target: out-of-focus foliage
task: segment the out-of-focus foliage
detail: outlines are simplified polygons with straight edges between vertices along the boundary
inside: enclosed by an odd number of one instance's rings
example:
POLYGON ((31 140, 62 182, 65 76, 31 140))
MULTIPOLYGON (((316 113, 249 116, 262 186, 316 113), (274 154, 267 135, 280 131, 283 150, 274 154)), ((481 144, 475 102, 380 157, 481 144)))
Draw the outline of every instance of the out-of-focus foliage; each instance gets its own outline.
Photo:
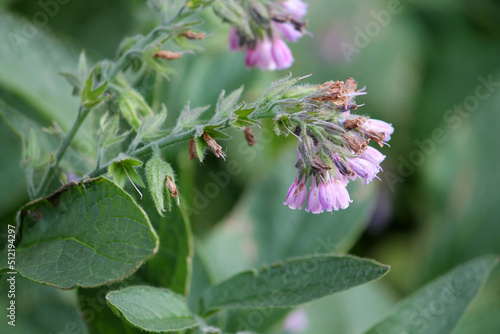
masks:
MULTIPOLYGON (((264 123, 262 131, 254 128, 259 144, 248 148, 241 133, 230 132, 236 139, 222 143, 229 158, 227 163, 208 156, 202 164, 188 160, 187 145, 181 144, 163 154, 179 173, 178 184, 183 203, 194 209, 188 212, 196 240, 201 242, 195 253, 191 293, 199 295, 211 283, 217 283, 237 272, 289 256, 315 252, 317 237, 325 236, 333 246, 325 252, 347 252, 372 258, 391 266, 391 272, 383 280, 303 306, 310 322, 301 333, 361 333, 382 319, 396 302, 452 268, 483 254, 500 253, 500 213, 498 189, 500 185, 498 135, 500 128, 500 64, 497 59, 500 52, 500 5, 494 0, 466 1, 400 1, 396 11, 390 12, 393 1, 318 1, 310 1, 308 30, 315 35, 290 46, 296 59, 291 71, 297 76, 315 73, 310 81, 316 83, 353 76, 361 86, 367 85, 368 95, 358 98, 358 103, 366 103, 361 112, 392 123, 395 128, 390 147, 382 150, 387 155, 380 185, 371 184, 361 192, 353 188, 355 202, 344 212, 314 217, 303 212, 292 212, 282 206, 288 185, 293 181, 294 139, 277 138, 265 130, 271 125, 264 123), (218 263, 211 262, 209 254, 218 254, 218 263), (348 236, 338 245, 340 232, 348 236), (273 219, 266 228, 265 217, 273 219), (352 52, 346 56, 346 43, 352 52)), ((140 1, 72 1, 60 5, 56 13, 15 51, 6 33, 21 28, 43 10, 37 1, 11 0, 0 3, 0 99, 49 128, 54 121, 64 130, 68 129, 77 112, 78 98, 71 96, 71 87, 58 72, 76 70, 80 49, 85 49, 90 63, 103 57, 112 58, 122 38, 127 35, 147 32, 158 23, 158 17, 140 1)), ((221 90, 233 91, 245 84, 245 100, 254 100, 273 81, 286 74, 245 69, 242 54, 229 52, 227 44, 228 26, 219 24, 211 12, 206 12, 200 29, 213 34, 200 43, 206 50, 202 55, 187 54, 172 65, 177 73, 153 88, 146 82, 139 83, 139 90, 153 106, 168 105, 170 123, 189 100, 194 107, 213 104, 221 90)), ((18 276, 17 296, 18 328, 27 333, 57 333, 86 328, 76 310, 77 298, 75 291, 61 291, 32 283, 18 276)), ((6 234, 4 225, 12 222, 16 212, 28 199, 23 172, 19 167, 23 142, 12 132, 0 109, 0 235, 6 234)), ((456 333, 500 333, 500 272, 497 268, 493 273, 479 297, 458 325, 456 333)), ((252 317, 246 313, 230 312, 211 319, 218 326, 233 318, 237 330, 241 319, 259 322, 254 327, 281 334, 286 310, 252 317)), ((89 153, 93 150, 82 131, 73 148, 89 153)), ((107 307, 102 297, 94 297, 97 312, 107 307)), ((149 214, 157 211, 150 200, 144 207, 149 214)), ((0 321, 0 332, 9 333, 6 321, 0 321)), ((0 300, 6 300, 6 284, 0 290, 0 300)))

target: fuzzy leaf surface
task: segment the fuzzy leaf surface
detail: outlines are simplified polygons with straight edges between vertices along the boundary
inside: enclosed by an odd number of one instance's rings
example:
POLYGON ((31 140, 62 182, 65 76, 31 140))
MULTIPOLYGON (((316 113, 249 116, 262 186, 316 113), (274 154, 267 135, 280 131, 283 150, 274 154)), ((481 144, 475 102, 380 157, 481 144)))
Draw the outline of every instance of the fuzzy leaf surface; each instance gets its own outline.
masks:
POLYGON ((247 271, 236 275, 222 282, 208 290, 201 298, 201 307, 204 312, 220 309, 231 308, 268 308, 292 306, 308 302, 380 278, 388 272, 389 267, 370 260, 346 256, 319 255, 292 259, 270 266, 265 266, 256 271, 247 271))
POLYGON ((60 189, 52 195, 27 204, 20 212, 20 234, 16 250, 16 270, 24 276, 34 281, 64 289, 72 288, 76 286, 93 287, 121 279, 131 274, 139 268, 141 264, 154 254, 158 248, 158 238, 145 213, 128 194, 111 181, 102 178, 90 179, 83 183, 71 183, 60 189))

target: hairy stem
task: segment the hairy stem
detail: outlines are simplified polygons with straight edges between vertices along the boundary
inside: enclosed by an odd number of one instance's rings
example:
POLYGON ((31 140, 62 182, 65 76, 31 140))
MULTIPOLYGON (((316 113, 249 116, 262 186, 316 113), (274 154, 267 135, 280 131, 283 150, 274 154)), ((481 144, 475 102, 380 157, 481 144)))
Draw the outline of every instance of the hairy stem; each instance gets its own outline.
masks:
MULTIPOLYGON (((160 150, 180 142, 186 141, 195 137, 197 129, 194 128, 180 133, 171 134, 162 139, 150 143, 142 147, 129 152, 130 155, 142 161, 147 160, 152 154, 154 145, 157 145, 160 150)), ((88 177, 93 178, 105 174, 109 167, 112 161, 110 161, 101 167, 95 169, 88 174, 88 177)), ((267 111, 258 113, 256 109, 252 118, 252 120, 256 120, 269 118, 273 118, 273 115, 269 114, 267 111)), ((227 122, 217 129, 220 130, 227 128, 231 126, 229 122, 227 122)))

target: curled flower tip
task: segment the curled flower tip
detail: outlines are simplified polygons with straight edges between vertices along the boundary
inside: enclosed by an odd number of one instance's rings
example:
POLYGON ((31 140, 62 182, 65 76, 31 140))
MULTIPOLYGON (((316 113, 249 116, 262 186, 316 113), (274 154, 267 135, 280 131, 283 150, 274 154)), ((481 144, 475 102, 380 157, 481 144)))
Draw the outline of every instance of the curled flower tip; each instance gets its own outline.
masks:
POLYGON ((291 185, 287 194, 286 200, 283 204, 288 206, 292 209, 301 209, 306 197, 307 192, 306 187, 306 181, 305 177, 302 177, 299 183, 299 176, 297 176, 295 181, 291 185))
POLYGON ((194 139, 190 139, 188 144, 189 160, 191 160, 197 157, 196 148, 196 144, 194 139))
POLYGON ((252 130, 248 125, 244 130, 244 132, 245 138, 249 146, 252 146, 256 144, 257 142, 257 141, 252 130))
POLYGON ((202 33, 197 33, 190 30, 187 31, 182 33, 181 36, 183 36, 189 39, 196 39, 200 40, 205 38, 205 34, 201 32, 202 33))
POLYGON ((222 147, 219 145, 217 143, 212 137, 205 132, 203 134, 203 138, 211 150, 217 158, 218 158, 222 157, 225 161, 226 160, 224 155, 222 153, 222 147))
POLYGON ((175 59, 180 58, 184 55, 180 52, 174 52, 166 50, 162 50, 155 53, 153 57, 156 58, 160 58, 168 60, 172 60, 175 59))
POLYGON ((366 118, 364 117, 358 117, 354 119, 346 119, 343 123, 344 128, 348 130, 352 130, 362 125, 366 122, 366 118))

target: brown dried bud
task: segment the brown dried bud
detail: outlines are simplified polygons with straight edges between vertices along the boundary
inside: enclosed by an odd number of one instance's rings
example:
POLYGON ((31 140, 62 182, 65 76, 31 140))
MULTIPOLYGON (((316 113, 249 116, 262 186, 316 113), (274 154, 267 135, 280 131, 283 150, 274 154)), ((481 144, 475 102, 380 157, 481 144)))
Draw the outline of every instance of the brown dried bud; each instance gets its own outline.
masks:
POLYGON ((379 132, 372 130, 366 130, 366 128, 363 132, 365 136, 372 140, 373 140, 379 144, 381 148, 383 145, 383 141, 385 138, 385 133, 383 132, 379 132))
POLYGON ((352 77, 348 77, 345 83, 345 87, 347 91, 349 94, 355 92, 358 84, 357 83, 352 77))
POLYGON ((218 158, 222 157, 225 161, 225 158, 223 154, 222 153, 222 147, 219 145, 217 143, 211 136, 204 132, 203 134, 203 138, 211 150, 215 155, 218 158))
POLYGON ((188 144, 189 160, 191 160, 197 157, 196 146, 195 140, 191 138, 188 144))
POLYGON ((346 119, 343 124, 344 128, 348 130, 351 130, 357 128, 362 125, 366 122, 366 118, 364 117, 358 117, 354 119, 346 119))
POLYGON ((174 59, 181 58, 183 54, 180 52, 174 52, 166 50, 161 50, 163 51, 157 51, 159 52, 155 53, 153 57, 156 58, 160 58, 168 60, 172 60, 174 59))
POLYGON ((179 194, 177 188, 175 184, 170 177, 167 176, 166 178, 166 182, 165 184, 167 188, 171 193, 171 196, 174 197, 178 197, 179 194))
POLYGON ((312 161, 311 162, 311 166, 314 172, 320 174, 322 174, 331 169, 327 164, 316 155, 315 155, 312 161))
POLYGON ((342 159, 338 158, 337 157, 334 161, 336 167, 337 167, 339 171, 342 175, 350 177, 350 176, 354 176, 355 174, 349 167, 346 162, 342 159))
POLYGON ((345 142, 350 149, 357 155, 363 153, 366 149, 368 145, 367 140, 363 138, 354 136, 346 135, 343 137, 345 140, 345 142))
POLYGON ((289 21, 290 20, 290 16, 286 15, 280 14, 271 13, 270 19, 275 22, 280 23, 284 23, 289 21))
POLYGON ((181 36, 183 36, 189 39, 196 39, 200 40, 205 38, 205 34, 203 33, 197 33, 190 30, 187 31, 182 33, 181 36))
POLYGON ((257 141, 252 130, 248 125, 244 130, 244 132, 245 138, 249 146, 252 146, 256 144, 257 142, 257 141))

